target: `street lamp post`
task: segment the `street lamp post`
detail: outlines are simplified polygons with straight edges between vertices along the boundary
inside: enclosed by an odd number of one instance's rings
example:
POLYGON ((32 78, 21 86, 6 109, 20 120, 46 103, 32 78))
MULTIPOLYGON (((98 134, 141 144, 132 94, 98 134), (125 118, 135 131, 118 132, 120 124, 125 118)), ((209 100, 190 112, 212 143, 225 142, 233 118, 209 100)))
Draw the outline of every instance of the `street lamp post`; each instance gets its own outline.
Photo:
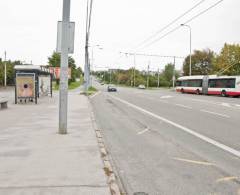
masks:
POLYGON ((188 28, 190 33, 190 55, 189 64, 190 62, 189 67, 189 76, 193 75, 192 74, 192 33, 191 26, 185 24, 181 24, 181 26, 184 26, 188 28))

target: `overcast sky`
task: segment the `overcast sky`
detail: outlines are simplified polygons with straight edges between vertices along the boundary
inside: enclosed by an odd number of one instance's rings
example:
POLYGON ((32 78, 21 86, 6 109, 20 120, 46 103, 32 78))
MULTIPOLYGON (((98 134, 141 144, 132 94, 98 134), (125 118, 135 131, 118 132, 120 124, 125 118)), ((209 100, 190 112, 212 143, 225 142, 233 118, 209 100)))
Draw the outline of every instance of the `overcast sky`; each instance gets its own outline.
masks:
MULTIPOLYGON (((91 39, 90 45, 101 45, 102 49, 94 48, 94 65, 98 67, 127 68, 133 65, 133 57, 118 54, 120 51, 127 52, 136 50, 140 53, 148 53, 164 55, 168 55, 185 56, 189 54, 189 31, 185 26, 179 29, 149 47, 141 48, 136 48, 141 42, 166 25, 200 1, 201 0, 169 0, 165 1, 161 0, 94 0, 91 39)), ((1 26, 0 37, 0 56, 3 57, 4 51, 7 50, 7 58, 13 60, 21 60, 27 63, 32 62, 37 65, 42 64, 47 64, 47 58, 56 49, 57 29, 57 21, 62 19, 62 0, 9 0, 5 1, 1 0, 0 3, 1 10, 0 15, 1 26)), ((193 49, 202 49, 209 48, 218 53, 225 42, 230 43, 240 43, 240 15, 239 11, 240 5, 240 0, 225 0, 217 6, 188 24, 192 26, 192 45, 193 49)), ((86 0, 71 0, 71 21, 76 21, 75 44, 75 52, 73 56, 76 60, 78 66, 84 67, 84 47, 86 4, 86 0)), ((174 61, 170 58, 138 57, 136 59, 137 68, 146 69, 149 62, 152 70, 162 69, 166 63, 174 61)), ((207 0, 198 7, 158 36, 162 35, 218 1, 219 0, 207 0)), ((177 68, 180 69, 182 64, 182 60, 176 60, 177 68)))

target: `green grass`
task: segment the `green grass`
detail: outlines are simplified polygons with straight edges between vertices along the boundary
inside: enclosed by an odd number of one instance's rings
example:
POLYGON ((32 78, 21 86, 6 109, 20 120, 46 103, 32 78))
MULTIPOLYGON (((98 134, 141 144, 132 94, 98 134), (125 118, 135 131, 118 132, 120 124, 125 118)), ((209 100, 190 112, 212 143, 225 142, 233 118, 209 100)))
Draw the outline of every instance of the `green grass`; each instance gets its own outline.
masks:
MULTIPOLYGON (((83 82, 83 76, 82 78, 81 76, 80 81, 71 82, 68 86, 69 91, 70 90, 75 89, 81 86, 83 82)), ((59 85, 57 85, 55 81, 51 84, 53 85, 53 90, 59 90, 59 85)))
POLYGON ((70 90, 75 89, 81 86, 82 82, 81 84, 81 81, 77 81, 75 82, 71 82, 68 88, 70 90))
POLYGON ((88 91, 86 92, 82 92, 81 94, 88 96, 90 96, 94 94, 98 91, 97 89, 93 87, 89 87, 88 91))

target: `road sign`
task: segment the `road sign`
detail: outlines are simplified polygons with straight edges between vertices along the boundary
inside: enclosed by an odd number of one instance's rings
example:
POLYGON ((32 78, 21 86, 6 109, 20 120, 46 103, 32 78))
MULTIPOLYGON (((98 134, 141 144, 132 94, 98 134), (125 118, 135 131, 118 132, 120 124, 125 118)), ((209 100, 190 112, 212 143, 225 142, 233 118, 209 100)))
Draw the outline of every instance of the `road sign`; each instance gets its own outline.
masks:
MULTIPOLYGON (((73 54, 74 52, 74 44, 75 28, 75 22, 70 22, 69 25, 69 40, 68 53, 73 54)), ((62 37, 62 21, 58 21, 58 25, 57 38, 57 46, 56 51, 60 53, 61 53, 61 47, 62 43, 61 45, 62 37)))

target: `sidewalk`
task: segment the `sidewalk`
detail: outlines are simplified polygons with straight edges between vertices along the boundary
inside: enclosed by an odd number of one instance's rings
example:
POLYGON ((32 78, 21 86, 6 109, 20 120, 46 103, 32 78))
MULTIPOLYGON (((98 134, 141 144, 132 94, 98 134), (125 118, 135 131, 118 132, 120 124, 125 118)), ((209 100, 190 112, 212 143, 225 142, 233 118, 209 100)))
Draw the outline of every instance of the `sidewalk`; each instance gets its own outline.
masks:
POLYGON ((68 135, 57 135, 58 125, 58 96, 55 94, 53 98, 41 98, 38 105, 33 104, 21 105, 15 105, 9 102, 9 108, 0 112, 0 195, 68 195, 110 195, 106 177, 103 170, 103 164, 100 155, 95 134, 90 117, 91 113, 88 100, 85 96, 79 95, 76 91, 69 94, 68 135))

